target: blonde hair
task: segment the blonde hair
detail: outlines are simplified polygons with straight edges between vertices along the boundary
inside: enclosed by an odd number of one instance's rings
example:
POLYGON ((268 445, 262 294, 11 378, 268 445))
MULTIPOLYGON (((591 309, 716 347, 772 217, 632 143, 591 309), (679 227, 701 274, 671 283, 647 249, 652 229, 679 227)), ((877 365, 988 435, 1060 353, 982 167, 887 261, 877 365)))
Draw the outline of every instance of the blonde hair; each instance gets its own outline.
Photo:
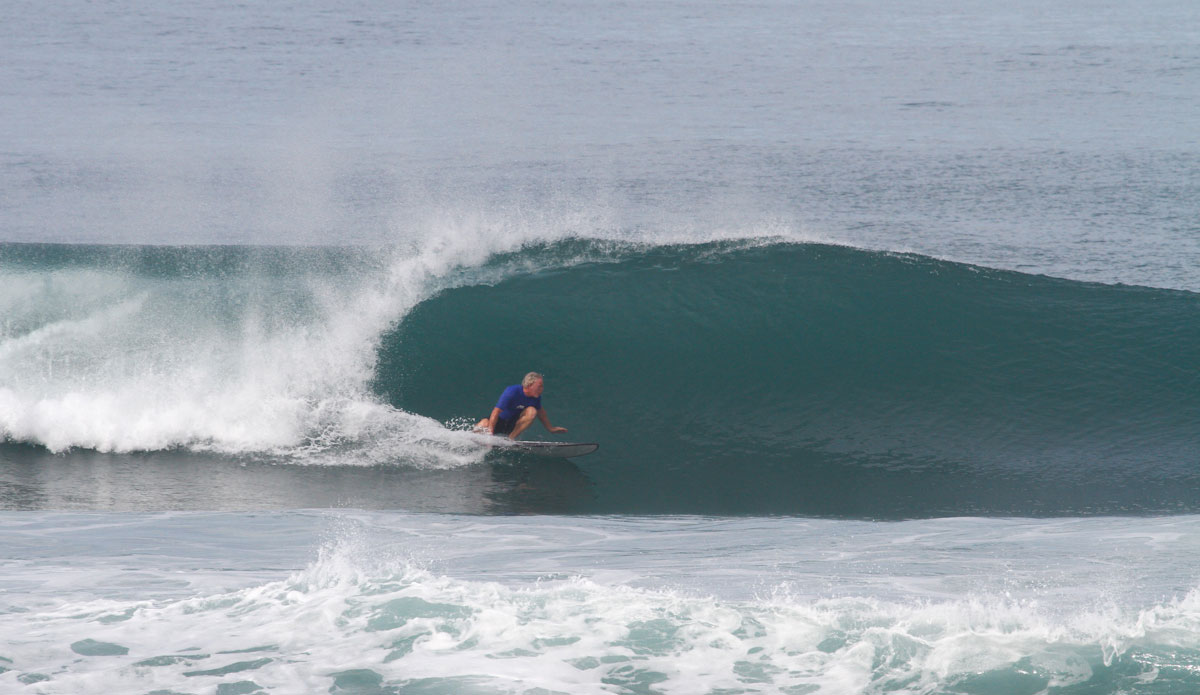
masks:
POLYGON ((542 374, 535 372, 529 372, 524 377, 522 381, 522 387, 528 387, 537 381, 545 379, 542 374))

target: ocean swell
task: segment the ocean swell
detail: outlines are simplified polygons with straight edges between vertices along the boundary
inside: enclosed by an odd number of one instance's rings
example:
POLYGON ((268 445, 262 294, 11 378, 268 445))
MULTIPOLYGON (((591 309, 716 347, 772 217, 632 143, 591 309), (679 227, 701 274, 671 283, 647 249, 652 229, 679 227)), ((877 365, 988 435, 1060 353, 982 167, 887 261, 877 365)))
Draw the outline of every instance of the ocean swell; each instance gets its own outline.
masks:
POLYGON ((291 463, 449 468, 483 463, 487 452, 461 428, 489 411, 497 393, 532 368, 548 374, 546 404, 553 422, 570 427, 570 439, 601 441, 601 452, 585 460, 591 499, 576 511, 652 513, 766 513, 894 517, 984 513, 1065 514, 1195 510, 1200 397, 1194 365, 1200 362, 1200 302, 1189 292, 1087 283, 990 269, 911 255, 761 237, 684 245, 513 232, 502 242, 485 234, 447 233, 392 249, 309 249, 2 246, 0 295, 6 314, 0 344, 0 431, 6 439, 63 451, 133 452, 178 449, 291 463))

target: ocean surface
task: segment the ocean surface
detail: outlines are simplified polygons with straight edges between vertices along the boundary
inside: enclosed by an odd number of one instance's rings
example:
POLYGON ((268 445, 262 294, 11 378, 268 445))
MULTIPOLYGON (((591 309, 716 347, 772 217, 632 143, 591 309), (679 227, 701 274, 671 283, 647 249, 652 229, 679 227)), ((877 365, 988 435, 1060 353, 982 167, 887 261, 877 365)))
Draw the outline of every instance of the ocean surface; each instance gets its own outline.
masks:
POLYGON ((696 695, 1190 695, 1200 691, 1200 10, 1194 2, 769 1, 337 3, 16 2, 0 30, 0 693, 45 694, 696 695), (532 438, 599 442, 597 453, 566 461, 495 450, 469 429, 528 370, 544 372, 549 418, 570 433, 532 438))

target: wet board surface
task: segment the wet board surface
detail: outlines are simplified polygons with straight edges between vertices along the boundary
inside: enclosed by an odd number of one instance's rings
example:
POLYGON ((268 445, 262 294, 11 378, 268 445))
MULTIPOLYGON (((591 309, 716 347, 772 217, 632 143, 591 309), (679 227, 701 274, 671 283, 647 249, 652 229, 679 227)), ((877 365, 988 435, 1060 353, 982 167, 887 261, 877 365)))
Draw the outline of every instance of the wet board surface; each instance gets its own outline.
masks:
POLYGON ((567 458, 581 456, 592 453, 598 449, 598 443, 549 442, 543 441, 518 441, 503 446, 503 450, 540 456, 567 458))

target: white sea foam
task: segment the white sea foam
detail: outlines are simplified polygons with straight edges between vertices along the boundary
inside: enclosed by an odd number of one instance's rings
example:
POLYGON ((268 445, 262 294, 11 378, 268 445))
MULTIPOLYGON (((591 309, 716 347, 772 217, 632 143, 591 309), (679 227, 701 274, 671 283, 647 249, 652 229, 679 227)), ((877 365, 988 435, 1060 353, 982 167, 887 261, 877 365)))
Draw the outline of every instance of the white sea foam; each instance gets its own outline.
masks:
MULTIPOLYGON (((421 301, 444 288, 466 283, 491 283, 513 274, 539 269, 528 259, 513 253, 505 264, 488 260, 533 244, 585 234, 617 242, 670 243, 696 239, 696 230, 650 232, 617 228, 595 207, 552 212, 553 206, 541 210, 513 209, 497 214, 457 211, 395 221, 398 242, 355 269, 331 274, 303 267, 281 268, 250 266, 230 274, 224 270, 150 277, 121 265, 73 270, 0 272, 0 305, 12 308, 0 338, 0 434, 10 440, 40 444, 56 452, 76 448, 120 452, 184 448, 238 455, 272 456, 312 463, 380 463, 388 460, 441 468, 480 460, 485 448, 429 419, 396 410, 370 391, 379 339, 421 301)), ((712 231, 710 237, 756 239, 766 231, 778 238, 787 228, 775 225, 712 231)), ((555 259, 561 265, 605 258, 602 243, 577 258, 555 259)))
POLYGON ((421 567, 403 553, 382 548, 350 521, 308 567, 285 578, 186 597, 139 600, 73 598, 62 604, 47 602, 0 614, 0 628, 6 636, 0 682, 10 692, 68 693, 91 692, 205 691, 244 680, 276 693, 326 692, 337 684, 365 679, 381 688, 420 684, 434 692, 530 692, 611 693, 652 691, 675 694, 734 690, 747 693, 975 692, 970 684, 982 678, 1026 692, 1093 682, 1101 692, 1155 692, 1153 664, 1168 669, 1200 654, 1200 590, 1138 610, 1114 606, 1063 611, 1024 599, 977 595, 952 600, 888 599, 866 596, 808 598, 782 590, 757 598, 734 600, 661 587, 641 588, 591 577, 552 577, 528 584, 459 578, 421 567), (1118 662, 1141 670, 1137 678, 1119 675, 1118 662))

